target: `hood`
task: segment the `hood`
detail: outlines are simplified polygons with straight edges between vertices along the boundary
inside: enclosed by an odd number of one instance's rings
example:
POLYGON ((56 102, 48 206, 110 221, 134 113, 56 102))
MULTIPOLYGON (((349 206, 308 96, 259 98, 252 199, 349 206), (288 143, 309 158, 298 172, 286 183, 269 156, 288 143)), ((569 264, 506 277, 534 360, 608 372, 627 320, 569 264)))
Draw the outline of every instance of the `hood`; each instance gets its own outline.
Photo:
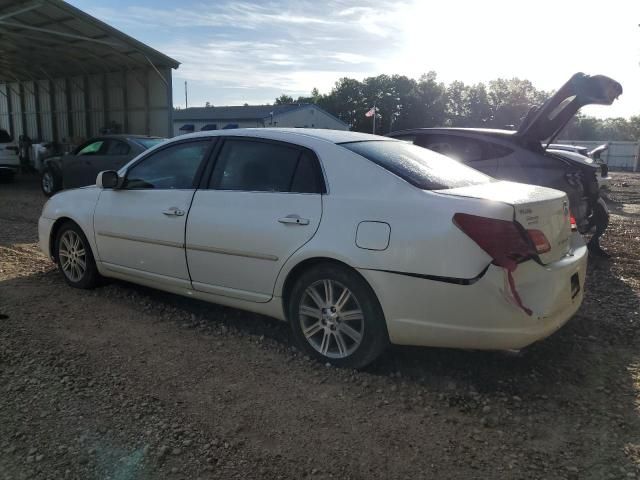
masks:
POLYGON ((601 75, 590 76, 583 73, 576 73, 554 94, 541 106, 532 108, 515 134, 528 141, 542 142, 546 140, 550 143, 578 111, 583 106, 592 104, 603 105, 611 105, 622 93, 622 86, 616 81, 608 77, 601 75))

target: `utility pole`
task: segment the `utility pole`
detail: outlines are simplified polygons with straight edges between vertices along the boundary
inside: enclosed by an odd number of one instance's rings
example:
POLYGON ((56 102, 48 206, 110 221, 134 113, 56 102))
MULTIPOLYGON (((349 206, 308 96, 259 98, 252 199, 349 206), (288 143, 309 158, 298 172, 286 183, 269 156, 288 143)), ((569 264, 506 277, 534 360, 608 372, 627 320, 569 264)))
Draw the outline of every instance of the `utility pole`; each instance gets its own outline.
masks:
POLYGON ((184 83, 185 85, 185 109, 188 108, 188 98, 187 87, 187 83, 186 79, 184 83))

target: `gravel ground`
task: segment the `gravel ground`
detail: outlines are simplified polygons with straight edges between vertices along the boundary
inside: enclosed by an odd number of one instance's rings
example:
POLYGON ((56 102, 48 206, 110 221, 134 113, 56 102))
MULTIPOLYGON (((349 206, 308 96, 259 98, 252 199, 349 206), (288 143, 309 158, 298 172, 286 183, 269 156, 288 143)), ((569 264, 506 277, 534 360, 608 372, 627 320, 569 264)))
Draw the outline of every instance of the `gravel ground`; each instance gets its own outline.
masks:
POLYGON ((608 196, 613 215, 610 228, 602 243, 614 258, 590 261, 585 303, 577 316, 555 335, 519 353, 460 351, 442 349, 392 348, 365 371, 336 370, 311 361, 291 347, 287 326, 269 318, 165 294, 122 282, 114 282, 90 292, 70 289, 36 246, 37 219, 44 200, 33 179, 21 177, 15 184, 0 184, 0 479, 73 479, 318 478, 352 479, 393 478, 593 478, 640 478, 640 355, 638 344, 640 329, 640 175, 617 173, 608 196))

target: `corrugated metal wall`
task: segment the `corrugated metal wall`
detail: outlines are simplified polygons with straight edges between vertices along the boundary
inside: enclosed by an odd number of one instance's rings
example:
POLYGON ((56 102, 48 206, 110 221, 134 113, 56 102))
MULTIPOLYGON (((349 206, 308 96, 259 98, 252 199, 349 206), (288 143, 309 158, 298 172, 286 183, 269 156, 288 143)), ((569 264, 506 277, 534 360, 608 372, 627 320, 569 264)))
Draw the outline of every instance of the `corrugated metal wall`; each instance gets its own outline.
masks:
POLYGON ((162 79, 153 68, 62 78, 6 83, 0 84, 0 128, 9 131, 15 139, 24 134, 28 135, 33 142, 55 141, 76 144, 92 136, 98 135, 105 128, 111 128, 120 133, 144 134, 168 137, 172 135, 171 115, 172 107, 171 68, 161 68, 162 79))

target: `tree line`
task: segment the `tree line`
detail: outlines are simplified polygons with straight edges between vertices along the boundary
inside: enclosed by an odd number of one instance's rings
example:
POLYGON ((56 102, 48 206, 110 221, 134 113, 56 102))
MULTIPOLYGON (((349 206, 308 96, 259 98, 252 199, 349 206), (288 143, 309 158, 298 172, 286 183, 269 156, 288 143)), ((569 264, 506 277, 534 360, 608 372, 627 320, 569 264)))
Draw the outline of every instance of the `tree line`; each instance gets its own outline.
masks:
MULTIPOLYGON (((301 96, 296 99, 284 94, 275 100, 275 104, 312 103, 317 105, 348 124, 353 131, 371 132, 373 119, 364 115, 375 105, 377 109, 376 133, 381 134, 409 128, 446 126, 452 127, 516 128, 532 106, 541 104, 553 93, 537 89, 529 80, 515 78, 509 79, 499 78, 486 83, 466 84, 458 80, 447 84, 438 80, 436 72, 429 72, 416 80, 402 75, 381 75, 360 80, 345 77, 338 80, 328 94, 321 94, 315 87, 309 96, 301 96)), ((610 118, 602 119, 578 114, 565 128, 559 138, 575 140, 640 140, 640 115, 629 118, 610 118)))

